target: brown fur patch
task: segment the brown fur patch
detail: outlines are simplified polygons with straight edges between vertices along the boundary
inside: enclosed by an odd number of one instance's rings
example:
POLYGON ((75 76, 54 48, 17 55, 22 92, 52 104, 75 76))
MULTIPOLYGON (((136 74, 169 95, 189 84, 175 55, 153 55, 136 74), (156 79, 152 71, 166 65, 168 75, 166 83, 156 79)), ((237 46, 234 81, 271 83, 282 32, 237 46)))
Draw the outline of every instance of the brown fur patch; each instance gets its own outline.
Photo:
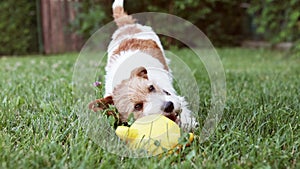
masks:
POLYGON ((117 49, 114 51, 112 58, 115 58, 113 57, 114 55, 118 55, 123 51, 134 50, 138 50, 150 55, 157 59, 163 64, 164 68, 164 69, 168 71, 168 67, 165 59, 161 50, 155 41, 150 39, 145 40, 143 39, 138 39, 132 38, 134 39, 130 39, 122 41, 117 49))
POLYGON ((135 69, 131 72, 131 78, 135 77, 139 77, 144 78, 148 80, 147 70, 143 67, 139 67, 135 69))
POLYGON ((120 31, 120 33, 116 35, 115 40, 119 39, 126 35, 132 35, 142 32, 142 30, 138 28, 136 27, 138 26, 130 26, 125 28, 123 28, 121 33, 120 31))
POLYGON ((125 12, 123 7, 117 6, 119 7, 115 7, 113 10, 113 16, 118 27, 121 27, 128 24, 133 24, 135 23, 135 19, 131 18, 133 17, 126 14, 128 13, 125 12))
POLYGON ((89 106, 88 106, 90 110, 92 110, 96 112, 96 111, 103 110, 107 109, 109 106, 109 105, 113 105, 114 103, 113 104, 113 100, 112 96, 109 96, 107 97, 95 100, 89 103, 89 106))

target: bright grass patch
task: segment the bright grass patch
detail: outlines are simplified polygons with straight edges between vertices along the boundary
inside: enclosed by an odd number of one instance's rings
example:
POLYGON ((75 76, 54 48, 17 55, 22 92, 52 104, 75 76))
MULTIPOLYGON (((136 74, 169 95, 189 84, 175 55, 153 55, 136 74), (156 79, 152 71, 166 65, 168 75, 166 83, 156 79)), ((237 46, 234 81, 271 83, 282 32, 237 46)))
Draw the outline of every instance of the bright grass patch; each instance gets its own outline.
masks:
MULTIPOLYGON (((72 109, 73 104, 72 91, 72 76, 73 65, 76 60, 77 54, 51 56, 5 57, 0 58, 0 161, 0 168, 135 168, 197 168, 201 167, 208 168, 224 167, 231 168, 257 168, 261 167, 280 168, 300 168, 300 57, 274 51, 238 49, 222 49, 218 50, 225 69, 227 86, 227 99, 225 111, 216 131, 206 142, 200 144, 196 139, 191 146, 184 149, 182 153, 161 157, 153 157, 146 159, 139 159, 123 158, 104 151, 87 137, 87 133, 80 125, 77 115, 72 109)), ((200 124, 203 124, 210 105, 210 85, 205 68, 201 68, 192 70, 200 86, 200 124)), ((196 61, 191 58, 192 53, 186 50, 174 50, 175 55, 183 56, 188 64, 193 65, 196 61)))

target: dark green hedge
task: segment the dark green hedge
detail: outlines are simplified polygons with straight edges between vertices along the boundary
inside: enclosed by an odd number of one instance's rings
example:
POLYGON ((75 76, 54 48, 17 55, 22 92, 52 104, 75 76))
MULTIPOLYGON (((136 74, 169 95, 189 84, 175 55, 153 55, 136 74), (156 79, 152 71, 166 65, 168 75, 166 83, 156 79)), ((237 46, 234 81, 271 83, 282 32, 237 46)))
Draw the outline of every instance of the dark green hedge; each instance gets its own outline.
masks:
POLYGON ((273 43, 286 42, 294 42, 294 48, 300 52, 300 0, 276 1, 272 1, 268 0, 264 1, 258 0, 251 0, 251 7, 248 11, 250 15, 254 16, 254 23, 257 28, 257 33, 265 39, 273 43))
MULTIPOLYGON (((143 1, 133 1, 125 0, 125 10, 130 14, 142 12, 163 12, 172 14, 186 19, 196 25, 213 41, 214 45, 237 45, 240 41, 242 39, 248 36, 245 26, 247 18, 247 14, 245 9, 240 7, 241 1, 224 0, 220 1, 216 0, 205 0, 201 1, 189 0, 165 0, 143 1)), ((80 12, 80 18, 78 16, 71 26, 79 33, 85 37, 89 37, 94 32, 102 25, 112 20, 111 5, 112 1, 104 0, 86 0, 77 5, 78 9, 80 12)))
MULTIPOLYGON (((275 43, 285 41, 289 41, 296 42, 300 51, 300 25, 300 0, 281 1, 265 0, 264 1, 258 0, 245 1, 241 0, 157 0, 150 1, 142 0, 141 1, 125 0, 125 5, 126 11, 130 14, 141 12, 164 12, 176 15, 186 19, 198 26, 209 38, 216 46, 238 45, 244 39, 258 38, 260 40, 267 40, 275 43)), ((37 24, 37 12, 36 0, 29 1, 19 0, 0 0, 0 55, 21 54, 26 54, 38 51, 37 24)), ((107 22, 112 21, 111 5, 113 0, 83 0, 73 4, 79 13, 68 29, 71 28, 78 33, 87 39, 90 35, 107 22)))
POLYGON ((36 8, 35 1, 13 0, 1 0, 0 3, 0 55, 12 55, 25 54, 37 51, 37 35, 36 12, 36 8))
MULTIPOLYGON (((238 45, 241 41, 246 39, 265 40, 275 43, 286 41, 295 42, 296 45, 299 44, 300 34, 300 1, 298 0, 281 1, 271 0, 208 0, 157 0, 149 1, 143 0, 139 1, 125 0, 125 9, 129 14, 141 12, 164 12, 176 15, 186 19, 193 23, 197 26, 207 35, 214 45, 219 46, 238 45)), ((80 3, 81 17, 77 17, 76 26, 77 32, 79 32, 86 37, 88 37, 101 25, 112 20, 111 13, 111 5, 112 1, 108 0, 87 0, 80 3)))

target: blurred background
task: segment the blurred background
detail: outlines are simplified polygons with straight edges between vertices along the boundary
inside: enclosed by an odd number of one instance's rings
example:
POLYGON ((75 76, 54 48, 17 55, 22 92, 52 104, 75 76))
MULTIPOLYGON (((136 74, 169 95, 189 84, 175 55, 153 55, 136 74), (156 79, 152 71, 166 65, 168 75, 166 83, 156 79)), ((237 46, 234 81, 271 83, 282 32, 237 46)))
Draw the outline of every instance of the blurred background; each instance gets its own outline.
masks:
MULTIPOLYGON (((290 0, 286 1, 272 0, 163 0, 141 1, 133 0, 125 0, 125 9, 130 14, 141 12, 163 12, 173 14, 183 18, 191 22, 197 26, 205 33, 215 46, 221 47, 228 46, 240 46, 254 48, 273 48, 281 50, 300 50, 300 0, 290 0)), ((112 0, 4 0, 0 0, 0 55, 54 54, 75 51, 79 51, 86 40, 99 28, 112 20, 112 15, 111 8, 112 0)), ((167 41, 166 46, 175 45, 179 46, 176 42, 167 41)))

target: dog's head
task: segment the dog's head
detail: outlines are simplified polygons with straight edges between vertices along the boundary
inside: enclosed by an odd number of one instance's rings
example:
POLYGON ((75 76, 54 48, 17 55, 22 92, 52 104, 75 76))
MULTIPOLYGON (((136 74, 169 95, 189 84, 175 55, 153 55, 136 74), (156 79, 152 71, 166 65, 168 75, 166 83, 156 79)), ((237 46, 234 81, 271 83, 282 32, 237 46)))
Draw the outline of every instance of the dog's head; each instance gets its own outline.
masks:
POLYGON ((118 85, 114 88, 112 96, 109 96, 101 100, 104 109, 107 104, 114 104, 120 114, 120 118, 122 122, 126 122, 130 114, 133 113, 135 119, 141 118, 141 117, 153 114, 160 114, 164 115, 174 121, 178 123, 180 122, 178 116, 181 111, 182 102, 182 98, 178 96, 173 92, 166 89, 160 88, 159 82, 155 82, 148 79, 147 70, 143 67, 139 67, 132 71, 129 79, 124 80, 118 85))

